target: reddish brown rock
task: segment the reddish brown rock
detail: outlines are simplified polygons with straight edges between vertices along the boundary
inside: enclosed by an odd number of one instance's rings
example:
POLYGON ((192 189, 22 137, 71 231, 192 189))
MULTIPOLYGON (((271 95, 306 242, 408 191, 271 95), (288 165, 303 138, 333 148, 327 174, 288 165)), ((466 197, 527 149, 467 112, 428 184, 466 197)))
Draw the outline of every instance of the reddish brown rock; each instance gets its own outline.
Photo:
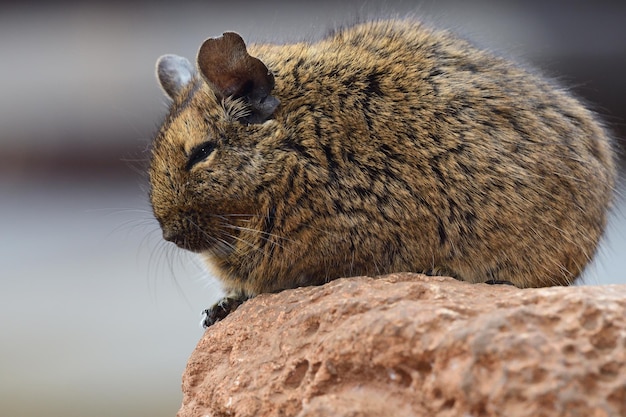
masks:
POLYGON ((384 277, 339 279, 320 287, 310 287, 261 296, 247 302, 225 320, 208 329, 190 359, 183 380, 184 400, 178 417, 225 416, 354 416, 564 416, 601 417, 626 416, 626 285, 521 289, 503 285, 468 284, 451 279, 410 274, 395 274, 384 277))

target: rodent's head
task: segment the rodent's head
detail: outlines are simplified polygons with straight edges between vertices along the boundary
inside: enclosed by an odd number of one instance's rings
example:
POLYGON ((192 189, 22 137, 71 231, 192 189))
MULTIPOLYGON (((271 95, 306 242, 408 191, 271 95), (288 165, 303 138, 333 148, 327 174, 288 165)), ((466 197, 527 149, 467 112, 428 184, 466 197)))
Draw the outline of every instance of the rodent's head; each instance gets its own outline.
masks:
POLYGON ((184 58, 173 55, 162 56, 157 62, 157 76, 163 89, 173 101, 169 115, 154 140, 150 170, 150 197, 154 213, 162 228, 164 237, 183 248, 194 251, 228 252, 232 249, 237 227, 243 227, 250 216, 257 216, 268 204, 267 199, 271 192, 272 176, 279 170, 274 150, 279 134, 278 124, 271 118, 280 102, 270 94, 274 86, 274 77, 260 60, 249 56, 242 38, 234 33, 225 33, 222 37, 205 40, 198 53, 197 70, 184 58))

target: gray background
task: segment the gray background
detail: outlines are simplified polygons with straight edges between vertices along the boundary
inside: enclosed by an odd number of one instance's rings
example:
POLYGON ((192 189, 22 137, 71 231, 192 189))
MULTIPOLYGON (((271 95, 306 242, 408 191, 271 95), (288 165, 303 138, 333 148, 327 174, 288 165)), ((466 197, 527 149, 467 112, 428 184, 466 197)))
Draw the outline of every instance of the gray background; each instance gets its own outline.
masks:
MULTIPOLYGON (((173 53, 193 58, 202 40, 228 30, 240 32, 246 40, 283 42, 321 37, 330 27, 363 18, 411 12, 466 34, 485 46, 519 57, 560 78, 604 116, 619 138, 626 138, 626 2, 439 1, 311 2, 308 6, 295 2, 171 2, 171 6, 122 2, 4 6, 0 14, 0 300, 0 416, 174 416, 181 402, 180 379, 187 359, 201 335, 198 312, 219 298, 219 285, 206 274, 195 258, 162 241, 145 196, 145 178, 140 173, 147 157, 145 150, 166 109, 166 102, 154 78, 154 62, 160 54, 173 53)), ((620 199, 596 262, 586 271, 585 284, 626 283, 626 246, 625 201, 620 199)))

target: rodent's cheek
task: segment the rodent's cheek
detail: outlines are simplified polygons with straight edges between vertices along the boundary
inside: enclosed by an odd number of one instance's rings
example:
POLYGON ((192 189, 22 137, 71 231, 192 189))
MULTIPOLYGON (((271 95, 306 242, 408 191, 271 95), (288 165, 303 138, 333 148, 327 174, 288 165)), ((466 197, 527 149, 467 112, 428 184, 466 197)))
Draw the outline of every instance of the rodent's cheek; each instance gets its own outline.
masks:
POLYGON ((221 169, 210 168, 212 169, 197 169, 190 178, 185 187, 183 198, 186 204, 198 207, 200 211, 211 212, 219 211, 222 206, 233 198, 233 192, 240 187, 237 180, 228 172, 221 169))

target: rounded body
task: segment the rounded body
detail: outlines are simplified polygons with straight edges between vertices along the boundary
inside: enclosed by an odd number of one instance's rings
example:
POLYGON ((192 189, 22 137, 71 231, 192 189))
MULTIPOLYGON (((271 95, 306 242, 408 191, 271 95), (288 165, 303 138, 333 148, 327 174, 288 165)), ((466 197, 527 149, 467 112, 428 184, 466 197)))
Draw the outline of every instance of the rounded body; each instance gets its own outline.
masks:
POLYGON ((510 281, 520 288, 569 284, 578 276, 594 254, 605 226, 615 178, 614 158, 609 137, 594 115, 564 90, 549 81, 446 32, 434 30, 411 20, 367 23, 339 31, 316 44, 252 45, 247 49, 273 72, 275 83, 272 95, 281 102, 270 118, 259 123, 243 123, 236 115, 246 109, 241 100, 220 97, 203 77, 195 74, 174 99, 171 110, 154 143, 150 172, 152 205, 167 238, 184 248, 199 252, 230 291, 247 296, 299 286, 320 284, 342 276, 373 275, 402 271, 440 273, 471 282, 494 280, 510 281), (200 146, 210 147, 190 167, 190 157, 200 146))

